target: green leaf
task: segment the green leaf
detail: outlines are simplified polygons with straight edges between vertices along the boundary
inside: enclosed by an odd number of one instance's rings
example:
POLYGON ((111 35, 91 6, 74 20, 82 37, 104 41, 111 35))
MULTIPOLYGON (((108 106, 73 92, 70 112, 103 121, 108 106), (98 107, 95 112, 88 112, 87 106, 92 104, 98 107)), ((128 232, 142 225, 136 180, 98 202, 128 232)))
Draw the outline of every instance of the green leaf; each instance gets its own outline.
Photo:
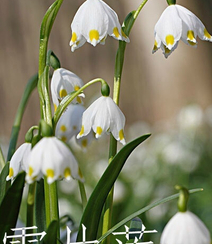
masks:
POLYGON ((111 162, 107 168, 96 186, 88 202, 82 217, 77 239, 79 241, 81 241, 82 235, 82 223, 86 228, 86 240, 94 240, 97 238, 97 234, 100 218, 104 204, 108 194, 113 186, 126 161, 128 157, 131 153, 137 146, 148 138, 150 134, 144 135, 138 138, 124 146, 116 155, 111 162))
POLYGON ((30 78, 27 84, 21 100, 16 114, 12 130, 10 138, 9 151, 8 149, 7 161, 11 161, 10 160, 12 156, 15 151, 16 146, 20 129, 21 123, 26 106, 30 97, 30 96, 37 85, 38 79, 38 74, 36 74, 30 78))
POLYGON ((46 12, 42 21, 41 27, 40 30, 40 36, 39 55, 39 79, 43 72, 46 64, 47 50, 48 42, 51 30, 56 17, 59 10, 63 1, 64 0, 56 0, 49 8, 46 12))
MULTIPOLYGON (((113 232, 125 224, 132 219, 153 208, 159 205, 167 202, 178 198, 179 197, 179 193, 172 195, 161 200, 155 201, 157 202, 152 203, 145 207, 135 212, 124 219, 114 226, 109 230, 102 236, 98 239, 99 244, 101 242, 108 236, 113 232)), ((197 188, 199 189, 195 189, 189 190, 189 194, 199 192, 203 190, 202 188, 197 188)))
POLYGON ((133 11, 129 13, 126 17, 124 21, 123 26, 122 26, 124 31, 127 36, 128 36, 133 25, 135 21, 134 15, 135 13, 135 11, 133 11))
POLYGON ((0 177, 0 184, 1 188, 0 193, 0 205, 5 195, 7 182, 6 183, 6 178, 9 173, 9 162, 7 162, 1 172, 0 177))
POLYGON ((11 234, 11 228, 15 228, 19 212, 20 205, 21 203, 23 190, 25 182, 25 172, 21 172, 17 177, 13 183, 9 188, 6 193, 5 197, 4 197, 0 206, 0 241, 2 241, 4 237, 5 233, 7 233, 7 235, 11 234))
POLYGON ((59 225, 57 220, 53 220, 50 224, 47 230, 46 234, 43 239, 42 244, 55 244, 59 243, 57 241, 57 236, 59 225))

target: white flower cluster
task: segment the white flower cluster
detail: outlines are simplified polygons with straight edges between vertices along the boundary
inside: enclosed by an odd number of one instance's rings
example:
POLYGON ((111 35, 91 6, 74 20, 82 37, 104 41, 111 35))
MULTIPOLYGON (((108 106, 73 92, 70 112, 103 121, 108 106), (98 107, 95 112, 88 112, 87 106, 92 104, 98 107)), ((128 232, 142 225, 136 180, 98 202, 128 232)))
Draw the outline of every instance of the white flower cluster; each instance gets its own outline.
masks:
MULTIPOLYGON (((67 108, 57 123, 55 134, 56 137, 44 137, 31 149, 31 143, 25 143, 19 148, 17 150, 13 156, 10 163, 10 171, 7 180, 13 179, 21 170, 27 171, 26 180, 29 183, 38 180, 45 175, 49 184, 55 181, 55 180, 64 178, 68 180, 72 177, 79 180, 84 180, 80 172, 77 161, 68 147, 65 143, 68 143, 72 138, 77 136, 80 145, 85 149, 94 136, 91 132, 91 127, 96 134, 96 138, 100 137, 101 135, 110 131, 116 139, 125 145, 124 132, 125 117, 119 108, 111 98, 102 96, 98 99, 86 110, 80 103, 82 102, 80 97, 78 96, 67 108)), ((70 93, 79 89, 84 85, 81 79, 73 73, 65 69, 61 68, 54 71, 51 82, 51 91, 53 103, 56 110, 61 100, 70 93)))
MULTIPOLYGON (((119 108, 109 96, 103 96, 96 100, 87 110, 83 107, 82 102, 83 92, 75 98, 62 115, 56 126, 55 137, 42 138, 32 149, 30 143, 25 143, 16 151, 11 160, 9 173, 7 180, 13 179, 21 169, 27 172, 26 181, 30 183, 45 175, 50 183, 60 178, 70 179, 70 175, 74 178, 82 180, 82 176, 75 158, 66 144, 75 136, 78 140, 79 144, 85 149, 93 137, 92 129, 97 139, 105 133, 111 132, 115 139, 125 145, 124 131, 125 117, 119 108)), ((129 38, 125 35, 119 22, 117 14, 103 0, 86 0, 78 10, 71 25, 72 33, 70 44, 72 51, 82 46, 86 41, 95 46, 99 43, 104 44, 107 37, 109 35, 120 41, 129 42, 129 38)), ((180 39, 187 44, 194 47, 197 47, 197 36, 203 40, 212 41, 212 37, 208 32, 202 22, 191 12, 185 8, 176 4, 172 4, 165 9, 155 27, 155 44, 152 52, 156 52, 160 47, 167 58, 177 46, 180 39)), ((55 111, 56 111, 60 103, 67 95, 80 89, 83 85, 83 81, 76 75, 70 71, 63 68, 59 68, 54 71, 51 82, 51 93, 55 111)))
POLYGON ((64 179, 70 180, 72 175, 73 179, 74 178, 82 181, 83 179, 79 168, 76 160, 67 145, 66 145, 60 140, 55 137, 43 137, 32 149, 30 143, 25 143, 20 146, 16 151, 11 159, 10 164, 9 174, 6 180, 13 179, 21 171, 27 171, 26 180, 29 184, 39 179, 45 175, 49 184, 53 182, 57 179, 66 178, 64 179))

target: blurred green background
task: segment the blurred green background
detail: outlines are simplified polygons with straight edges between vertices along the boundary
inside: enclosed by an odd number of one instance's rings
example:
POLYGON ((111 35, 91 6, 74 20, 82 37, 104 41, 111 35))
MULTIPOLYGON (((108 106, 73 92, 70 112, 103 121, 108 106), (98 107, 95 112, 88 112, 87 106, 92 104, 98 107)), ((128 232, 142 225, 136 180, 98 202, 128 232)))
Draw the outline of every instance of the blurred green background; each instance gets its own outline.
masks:
MULTIPOLYGON (((190 188, 202 187, 205 191, 191 195, 188 207, 203 220, 212 232, 212 144, 211 140, 212 120, 211 106, 212 102, 212 44, 198 40, 198 46, 196 50, 180 42, 178 48, 166 60, 160 50, 152 56, 151 52, 154 42, 154 26, 167 4, 165 0, 149 0, 135 23, 130 36, 131 43, 127 45, 121 91, 120 106, 126 117, 126 138, 128 142, 140 135, 151 132, 152 136, 133 153, 127 162, 116 185, 115 204, 113 222, 116 223, 131 213, 156 200, 175 193, 174 185, 180 184, 190 188)), ((27 81, 38 69, 39 28, 44 14, 53 1, 47 0, 3 0, 0 10, 0 55, 1 59, 0 72, 0 143, 6 153, 12 125, 18 104, 27 81)), ((75 73, 86 82, 97 77, 103 77, 112 87, 113 79, 115 58, 118 42, 112 38, 108 37, 104 46, 99 45, 95 48, 87 44, 72 53, 68 44, 71 37, 70 24, 77 9, 84 1, 65 0, 58 15, 50 37, 49 47, 54 51, 59 58, 63 67, 68 69, 75 73)), ((76 155, 86 180, 86 190, 90 193, 107 165, 108 149, 108 136, 92 143, 85 154, 76 148, 76 155)), ((159 234, 147 235, 146 239, 159 243, 160 233, 166 222, 177 211, 176 200, 162 205, 150 211, 141 217, 147 229, 157 229, 159 234)), ((61 214, 69 213, 77 224, 81 215, 80 199, 76 182, 60 182, 60 199, 61 214)), ((208 31, 212 34, 212 0, 181 0, 176 2, 186 7, 197 15, 207 27, 208 31)), ((38 93, 34 92, 25 112, 18 145, 22 143, 26 132, 30 126, 39 123, 39 108, 38 93)), ((116 0, 107 2, 117 13, 121 23, 130 11, 136 9, 141 1, 116 0)), ((87 90, 86 94, 85 105, 89 105, 94 96, 99 96, 99 89, 98 85, 87 90)))

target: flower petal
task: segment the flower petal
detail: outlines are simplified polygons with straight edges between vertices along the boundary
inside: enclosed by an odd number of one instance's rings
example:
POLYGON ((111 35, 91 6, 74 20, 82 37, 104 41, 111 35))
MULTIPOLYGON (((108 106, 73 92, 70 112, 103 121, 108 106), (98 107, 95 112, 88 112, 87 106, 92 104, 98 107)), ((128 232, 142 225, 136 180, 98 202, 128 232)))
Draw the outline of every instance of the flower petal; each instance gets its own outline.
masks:
POLYGON ((106 36, 108 30, 108 26, 109 20, 100 1, 98 0, 88 0, 84 3, 83 10, 83 17, 80 23, 80 31, 87 41, 88 42, 95 46, 106 36))
POLYGON ((23 143, 15 152, 12 157, 10 163, 9 174, 6 179, 7 181, 16 177, 18 173, 22 170, 26 171, 27 169, 26 160, 25 160, 28 156, 31 150, 31 144, 29 143, 23 143))
POLYGON ((96 138, 100 137, 103 133, 106 133, 110 131, 114 136, 114 137, 122 143, 125 144, 123 129, 125 122, 125 118, 123 114, 119 108, 111 98, 103 96, 99 98, 92 104, 90 106, 83 114, 82 121, 82 128, 80 132, 77 136, 78 139, 83 136, 86 136, 90 131, 92 127, 93 130, 96 134, 96 138))
POLYGON ((114 10, 108 5, 103 1, 100 0, 103 6, 105 11, 107 14, 109 18, 109 21, 108 34, 118 40, 122 40, 128 42, 129 42, 129 39, 122 30, 118 17, 118 16, 114 10))
POLYGON ((55 133, 56 137, 60 138, 62 141, 67 142, 75 135, 78 133, 79 133, 81 127, 82 115, 85 110, 85 109, 82 105, 78 104, 70 104, 60 118, 56 126, 56 131, 55 133))
POLYGON ((71 40, 69 44, 71 47, 72 52, 77 48, 83 45, 86 41, 90 43, 95 47, 98 43, 103 44, 105 43, 105 40, 108 34, 119 40, 123 40, 124 41, 129 42, 129 39, 122 30, 121 26, 119 22, 118 17, 114 10, 109 7, 104 1, 100 0, 86 0, 81 6, 76 13, 72 22, 71 26, 72 32, 72 36, 71 40))
MULTIPOLYGON (((77 75, 72 72, 68 70, 63 68, 58 68, 60 69, 55 70, 52 77, 51 84, 51 88, 52 98, 55 108, 59 105, 59 101, 60 101, 68 94, 74 91, 76 91, 81 87, 83 86, 83 82, 77 75)), ((73 100, 72 103, 77 103, 80 101, 79 96, 73 100)))
POLYGON ((196 38, 197 34, 201 40, 203 40, 212 41, 212 37, 207 31, 204 25, 198 17, 190 11, 182 6, 178 5, 175 6, 179 9, 179 14, 182 20, 186 23, 190 30, 194 32, 194 37, 196 38))
POLYGON ((152 53, 155 53, 161 46, 161 41, 156 32, 155 33, 155 40, 153 48, 152 53))
POLYGON ((166 47, 170 50, 174 47, 179 40, 180 40, 182 32, 182 21, 179 16, 176 8, 175 5, 169 5, 164 11, 155 26, 155 33, 157 33, 158 37, 166 47))
POLYGON ((116 140, 120 141, 122 144, 126 144, 124 137, 124 131, 123 133, 125 122, 125 117, 121 110, 119 108, 111 98, 109 99, 107 99, 107 106, 109 114, 110 120, 110 130, 116 140))
POLYGON ((90 105, 84 112, 82 118, 82 127, 80 132, 77 136, 77 139, 82 138, 80 137, 88 135, 91 129, 94 122, 96 112, 97 112, 99 104, 99 100, 101 102, 100 98, 99 98, 90 105))
POLYGON ((58 179, 64 178, 69 179, 70 174, 75 178, 80 179, 78 180, 83 180, 81 175, 79 169, 77 162, 69 148, 61 141, 55 137, 45 137, 40 140, 33 148, 30 154, 29 161, 29 169, 26 178, 27 183, 31 183, 35 180, 39 179, 44 174, 47 178, 47 182, 50 184, 58 179))
POLYGON ((160 244, 182 244, 186 243, 191 244, 210 244, 210 234, 208 230, 203 223, 197 216, 192 213, 188 211, 184 212, 179 212, 173 216, 165 227, 162 234, 160 242, 160 244))

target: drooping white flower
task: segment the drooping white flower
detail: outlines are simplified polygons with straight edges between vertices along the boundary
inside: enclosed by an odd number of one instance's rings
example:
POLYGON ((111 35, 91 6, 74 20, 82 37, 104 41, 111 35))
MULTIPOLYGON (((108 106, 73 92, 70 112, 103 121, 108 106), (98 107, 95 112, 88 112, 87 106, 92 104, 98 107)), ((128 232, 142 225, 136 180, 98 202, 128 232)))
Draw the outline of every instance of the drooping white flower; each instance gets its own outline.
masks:
POLYGON ((155 42, 153 50, 153 53, 157 51, 160 47, 162 49, 163 53, 166 58, 177 48, 178 43, 180 39, 185 43, 193 47, 197 47, 197 39, 196 41, 197 36, 202 40, 212 41, 212 36, 208 32, 203 24, 198 17, 186 8, 176 4, 174 5, 169 5, 164 11, 155 26, 154 34, 155 36, 155 42))
MULTIPOLYGON (((75 91, 79 90, 83 85, 83 81, 75 74, 70 71, 63 68, 59 68, 54 71, 51 82, 51 90, 52 98, 54 105, 55 111, 60 101, 68 94, 75 91)), ((84 97, 84 94, 81 94, 71 102, 76 103, 82 103, 81 97, 84 97)))
POLYGON ((124 115, 116 104, 110 97, 102 96, 99 98, 93 103, 90 106, 83 114, 82 121, 82 127, 80 132, 77 136, 77 138, 81 138, 82 136, 86 136, 90 131, 92 127, 93 130, 96 134, 96 138, 100 137, 103 133, 107 132, 111 132, 115 139, 119 141, 123 144, 125 144, 124 133, 123 131, 125 123, 125 117, 124 115))
POLYGON ((173 216, 164 229, 161 237, 160 244, 210 244, 211 242, 210 234, 208 230, 202 221, 194 214, 188 211, 184 212, 179 212, 173 216))
POLYGON ((60 140, 55 137, 44 137, 35 145, 29 155, 28 160, 29 168, 26 176, 26 180, 29 184, 38 179, 44 174, 47 178, 47 182, 50 184, 58 179, 64 178, 70 181, 71 176, 76 179, 82 180, 82 176, 79 169, 78 164, 75 158, 69 148, 60 140))
POLYGON ((71 40, 69 44, 71 46, 71 50, 73 51, 78 48, 82 46, 86 41, 90 43, 95 46, 99 43, 104 44, 108 34, 116 39, 124 41, 129 42, 129 38, 125 35, 121 28, 116 12, 107 5, 104 1, 100 0, 86 0, 81 6, 76 13, 72 22, 71 26, 72 32, 72 36, 71 40))
POLYGON ((57 124, 56 129, 55 135, 62 140, 62 141, 67 142, 75 135, 78 133, 79 133, 81 127, 82 115, 85 110, 85 109, 82 105, 78 104, 70 104, 60 118, 57 124))
POLYGON ((85 109, 82 105, 78 104, 70 104, 60 118, 56 126, 55 136, 60 139, 66 143, 70 143, 70 145, 73 141, 69 141, 75 136, 74 140, 80 146, 83 151, 86 151, 87 147, 91 142, 94 138, 94 137, 93 133, 89 133, 88 135, 84 137, 79 139, 76 139, 76 138, 76 136, 80 131, 82 124, 82 116, 85 109))
POLYGON ((11 179, 13 180, 14 176, 15 178, 19 172, 24 171, 26 172, 28 168, 26 160, 25 160, 28 156, 31 150, 31 143, 26 143, 28 142, 24 143, 15 151, 15 152, 12 157, 10 161, 9 174, 6 179, 7 181, 11 179))

